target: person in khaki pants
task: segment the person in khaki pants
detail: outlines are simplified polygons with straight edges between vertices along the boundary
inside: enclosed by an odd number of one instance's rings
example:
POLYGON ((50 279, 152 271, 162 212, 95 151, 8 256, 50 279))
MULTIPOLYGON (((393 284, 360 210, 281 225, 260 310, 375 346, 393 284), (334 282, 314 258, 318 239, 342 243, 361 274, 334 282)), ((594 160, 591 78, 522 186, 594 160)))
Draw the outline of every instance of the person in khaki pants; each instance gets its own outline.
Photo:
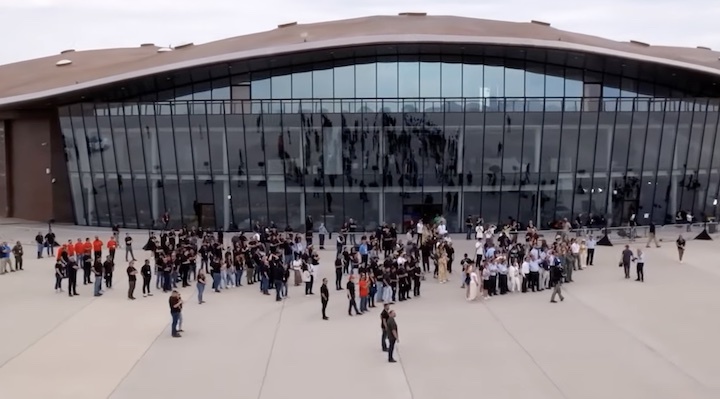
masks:
POLYGON ((658 249, 660 246, 658 243, 656 236, 656 228, 655 224, 651 222, 649 226, 649 237, 648 241, 646 245, 646 248, 650 248, 650 243, 653 242, 658 249))

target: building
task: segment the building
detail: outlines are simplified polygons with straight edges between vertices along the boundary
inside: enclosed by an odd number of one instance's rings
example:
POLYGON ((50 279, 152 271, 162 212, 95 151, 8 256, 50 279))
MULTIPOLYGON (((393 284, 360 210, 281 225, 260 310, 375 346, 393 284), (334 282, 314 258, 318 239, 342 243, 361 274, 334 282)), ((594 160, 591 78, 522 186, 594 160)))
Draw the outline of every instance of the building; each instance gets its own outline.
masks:
POLYGON ((350 217, 369 230, 382 221, 398 224, 424 216, 445 215, 451 230, 462 230, 466 215, 482 215, 487 222, 502 222, 512 218, 545 226, 559 219, 591 214, 604 217, 610 225, 624 224, 635 213, 639 222, 672 223, 677 212, 686 211, 697 217, 715 216, 720 176, 720 86, 720 53, 706 48, 662 47, 635 41, 620 42, 558 30, 543 22, 517 23, 410 13, 304 25, 290 22, 270 31, 199 45, 187 44, 165 49, 146 43, 134 48, 76 51, 0 67, 0 209, 8 216, 37 220, 53 219, 87 225, 148 228, 168 210, 174 224, 198 222, 208 226, 248 228, 253 220, 300 228, 308 215, 334 229, 350 217))

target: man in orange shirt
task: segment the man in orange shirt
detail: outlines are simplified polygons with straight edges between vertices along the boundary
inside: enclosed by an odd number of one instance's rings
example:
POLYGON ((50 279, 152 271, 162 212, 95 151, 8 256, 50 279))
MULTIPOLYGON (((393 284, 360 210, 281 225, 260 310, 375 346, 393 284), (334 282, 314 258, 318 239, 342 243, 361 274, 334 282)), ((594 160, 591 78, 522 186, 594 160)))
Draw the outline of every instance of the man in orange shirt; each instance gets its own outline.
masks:
POLYGON ((57 252, 56 259, 57 261, 61 260, 63 253, 66 253, 67 251, 67 245, 65 244, 63 244, 59 249, 57 252))
POLYGON ((76 262, 80 265, 82 265, 83 260, 84 246, 83 242, 79 237, 74 245, 74 252, 76 256, 76 262))
POLYGON ((70 260, 74 260, 75 257, 75 253, 74 246, 72 242, 72 240, 68 240, 67 244, 65 245, 66 247, 68 257, 70 260))
POLYGON ((109 255, 112 261, 113 260, 114 261, 115 254, 117 245, 117 243, 114 237, 111 237, 107 243, 107 247, 109 251, 109 255))
POLYGON ((369 286, 369 281, 365 273, 362 273, 360 279, 358 283, 358 288, 360 299, 360 312, 368 312, 368 300, 370 287, 369 286))
POLYGON ((92 243, 92 247, 94 254, 94 259, 97 260, 102 258, 102 251, 103 243, 99 238, 97 235, 92 243))

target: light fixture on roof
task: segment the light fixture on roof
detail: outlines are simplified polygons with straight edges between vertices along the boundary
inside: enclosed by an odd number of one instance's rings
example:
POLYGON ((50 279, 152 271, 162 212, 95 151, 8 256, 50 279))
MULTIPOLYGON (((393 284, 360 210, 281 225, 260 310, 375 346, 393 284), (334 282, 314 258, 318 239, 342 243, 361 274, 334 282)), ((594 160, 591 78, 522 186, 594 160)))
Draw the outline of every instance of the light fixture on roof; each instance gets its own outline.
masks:
POLYGON ((162 47, 157 49, 157 53, 161 53, 172 52, 173 50, 172 48, 168 47, 162 47))
POLYGON ((422 16, 427 16, 427 13, 425 12, 402 12, 397 15, 402 16, 413 16, 417 17, 422 16))
POLYGON ((644 42, 633 40, 628 41, 632 44, 639 45, 645 47, 650 47, 650 44, 644 42))
POLYGON ((533 24, 545 26, 551 26, 551 24, 547 22, 536 20, 531 20, 530 22, 533 24))
POLYGON ((307 42, 307 39, 309 35, 308 32, 302 32, 300 35, 300 36, 303 40, 303 42, 307 42))
POLYGON ((75 52, 75 49, 68 49, 61 51, 60 54, 63 54, 75 52))
POLYGON ((697 46, 697 49, 708 50, 712 50, 712 48, 704 46, 697 46))
POLYGON ((277 25, 277 28, 280 29, 289 27, 294 26, 298 24, 297 22, 293 21, 294 22, 290 22, 277 25))
POLYGON ((57 61, 55 65, 59 67, 65 66, 67 65, 71 65, 72 63, 72 61, 67 59, 64 59, 57 61))
POLYGON ((185 42, 187 43, 182 43, 178 45, 174 46, 174 49, 180 49, 192 46, 195 44, 191 42, 185 42))
POLYGON ((142 47, 153 47, 156 45, 153 43, 143 43, 139 46, 142 47))

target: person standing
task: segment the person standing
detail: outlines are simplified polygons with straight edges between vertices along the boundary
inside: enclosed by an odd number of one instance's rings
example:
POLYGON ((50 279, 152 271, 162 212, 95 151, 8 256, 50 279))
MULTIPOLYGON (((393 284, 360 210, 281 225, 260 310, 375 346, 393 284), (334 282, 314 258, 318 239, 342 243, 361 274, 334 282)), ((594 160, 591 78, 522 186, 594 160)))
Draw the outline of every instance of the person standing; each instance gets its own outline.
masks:
POLYGON ((47 254, 48 256, 55 255, 54 249, 55 245, 55 235, 50 229, 47 234, 44 236, 45 240, 44 242, 46 246, 47 250, 47 254))
POLYGON ((360 299, 360 311, 364 313, 368 311, 368 307, 369 299, 368 301, 369 293, 369 281, 366 275, 363 273, 360 277, 358 284, 358 288, 360 299))
POLYGON ((91 280, 92 268, 93 264, 90 256, 82 255, 79 258, 78 262, 82 262, 83 276, 83 285, 92 284, 91 280))
POLYGON ((277 261, 273 261, 272 269, 273 283, 275 289, 276 295, 276 302, 282 301, 282 296, 283 278, 285 270, 280 260, 275 260, 277 261))
POLYGON ((393 357, 394 348, 399 341, 398 329, 395 318, 396 314, 394 310, 390 310, 388 313, 388 317, 386 321, 386 333, 389 343, 388 350, 388 362, 395 363, 396 361, 393 357))
POLYGON ((324 250, 325 236, 329 235, 326 227, 325 227, 324 223, 321 222, 318 230, 319 234, 319 248, 320 250, 324 250))
POLYGON ((109 253, 109 257, 114 261, 117 246, 117 242, 115 238, 115 235, 108 240, 108 241, 106 245, 108 249, 109 253))
POLYGON ((135 259, 132 247, 133 240, 129 233, 126 233, 126 236, 124 240, 125 244, 126 254, 125 253, 126 261, 128 261, 128 256, 129 254, 134 262, 136 260, 135 259))
POLYGON ((636 269, 637 277, 635 281, 645 282, 644 281, 644 269, 645 259, 644 254, 641 249, 637 248, 637 255, 635 259, 636 263, 636 269))
POLYGON ((685 250, 686 242, 682 235, 680 235, 676 242, 678 253, 680 263, 683 263, 683 258, 685 250))
POLYGON ((23 270, 23 259, 24 251, 22 245, 20 241, 17 241, 16 245, 12 248, 12 252, 13 252, 15 263, 13 271, 23 270))
MULTIPOLYGON (((104 273, 106 288, 112 288, 114 269, 114 264, 109 255, 103 265, 104 273)), ((96 258, 99 262, 100 258, 97 255, 96 251, 96 258)))
POLYGON ((70 297, 78 295, 77 290, 77 275, 79 266, 76 262, 72 261, 64 262, 66 266, 66 274, 68 278, 68 294, 70 297))
POLYGON ((198 293, 198 303, 201 304, 205 303, 204 299, 203 301, 203 296, 206 284, 206 275, 203 269, 204 268, 200 268, 198 272, 196 284, 198 293))
POLYGON ((182 308, 182 300, 177 290, 173 290, 169 298, 169 304, 171 316, 171 336, 178 338, 182 336, 179 333, 178 325, 180 321, 182 308))
POLYGON ((322 280, 322 284, 320 289, 322 317, 323 320, 327 320, 329 319, 326 315, 326 311, 329 300, 329 291, 327 285, 327 278, 323 278, 322 280))
POLYGON ((387 302, 383 306, 383 310, 380 315, 381 321, 381 347, 383 352, 387 352, 388 348, 387 341, 388 343, 387 326, 387 321, 389 317, 390 306, 387 302))
POLYGON ((650 221, 649 230, 649 236, 648 241, 646 245, 646 248, 650 248, 650 243, 653 242, 658 249, 660 246, 658 243, 656 236, 656 227, 654 223, 650 221))
POLYGON ((37 259, 39 259, 43 258, 43 254, 44 240, 43 236, 39 231, 38 233, 35 237, 35 240, 37 248, 37 259))
POLYGON ((102 294, 103 268, 103 264, 98 258, 93 265, 93 271, 95 279, 94 284, 94 296, 97 297, 101 296, 102 294))
POLYGON ((593 264, 594 258, 594 254, 597 241, 596 240, 593 236, 590 236, 587 241, 587 252, 586 265, 588 266, 592 266, 593 264))
POLYGON ((103 243, 99 238, 97 235, 92 243, 92 249, 94 254, 94 258, 97 259, 101 259, 102 257, 102 251, 103 243))
POLYGON ((355 289, 354 276, 350 275, 346 286, 347 292, 347 297, 349 302, 348 313, 349 316, 352 316, 352 310, 355 310, 356 315, 362 314, 358 309, 356 302, 356 296, 355 289))
POLYGON ((3 242, 0 246, 0 274, 4 274, 7 273, 11 270, 10 265, 10 261, 9 263, 11 249, 7 243, 8 242, 3 242))
POLYGON ((621 266, 623 267, 624 271, 625 279, 629 279, 630 277, 630 265, 633 258, 633 254, 631 250, 629 249, 629 245, 625 245, 625 248, 622 253, 621 258, 621 266))
POLYGON ((141 273, 143 280, 143 284, 142 289, 143 297, 152 296, 150 289, 150 285, 152 278, 152 268, 150 264, 149 260, 146 259, 143 266, 141 268, 141 273))
MULTIPOLYGON (((138 272, 134 265, 134 261, 131 261, 127 269, 128 280, 129 284, 128 293, 128 299, 135 300, 134 294, 135 286, 136 288, 137 274, 138 272)), ((107 256, 110 258, 112 255, 107 256)))
POLYGON ((55 291, 58 292, 63 292, 62 287, 62 279, 64 278, 65 274, 65 266, 62 262, 61 260, 58 260, 55 265, 55 280, 56 278, 55 287, 55 291))
POLYGON ((551 265, 550 270, 550 283, 553 288, 550 303, 557 303, 554 296, 559 295, 561 301, 564 301, 564 297, 561 288, 564 281, 564 269, 561 263, 558 262, 551 265))

